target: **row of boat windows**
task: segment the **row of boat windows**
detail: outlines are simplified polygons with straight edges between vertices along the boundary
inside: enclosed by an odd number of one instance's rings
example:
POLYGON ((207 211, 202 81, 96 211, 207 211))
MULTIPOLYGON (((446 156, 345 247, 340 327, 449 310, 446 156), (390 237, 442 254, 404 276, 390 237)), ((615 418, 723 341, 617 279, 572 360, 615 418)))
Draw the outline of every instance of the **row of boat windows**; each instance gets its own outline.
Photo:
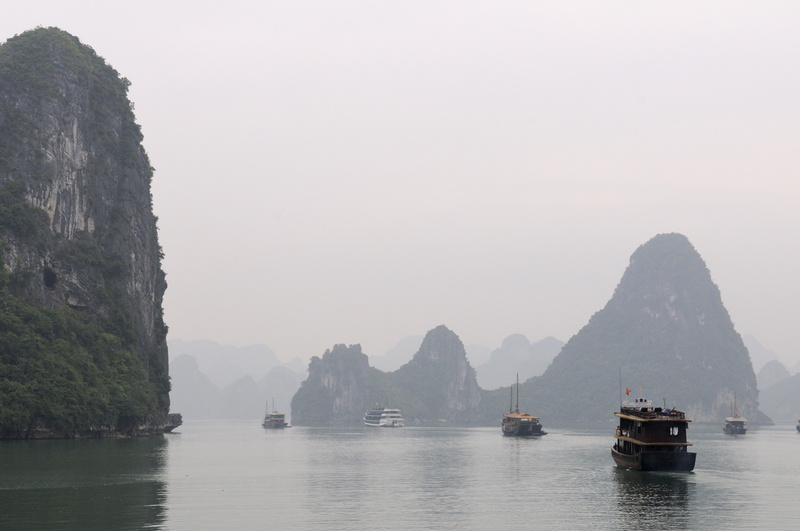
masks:
MULTIPOLYGON (((672 436, 678 436, 680 431, 679 426, 672 426, 674 427, 669 427, 668 434, 672 436)), ((633 430, 618 429, 619 433, 623 436, 630 436, 632 431, 633 430)), ((640 435, 642 433, 641 424, 637 422, 636 431, 635 429, 636 434, 640 435)))

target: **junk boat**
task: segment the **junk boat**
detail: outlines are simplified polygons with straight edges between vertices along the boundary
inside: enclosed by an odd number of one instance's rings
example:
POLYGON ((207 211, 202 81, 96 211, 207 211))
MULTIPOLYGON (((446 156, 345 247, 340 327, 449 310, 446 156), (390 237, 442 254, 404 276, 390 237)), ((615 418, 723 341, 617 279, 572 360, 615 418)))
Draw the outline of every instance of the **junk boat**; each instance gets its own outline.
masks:
POLYGON ((644 398, 639 398, 632 402, 624 401, 615 416, 619 418, 619 423, 614 436, 616 441, 611 450, 612 456, 618 467, 626 469, 646 471, 693 471, 697 454, 687 451, 687 447, 693 445, 686 440, 686 431, 691 420, 685 418, 685 413, 677 410, 652 406, 652 402, 644 398))
POLYGON ((266 429, 281 429, 285 428, 290 427, 285 420, 285 414, 277 412, 274 407, 274 397, 273 400, 273 405, 272 412, 267 411, 262 422, 262 427, 266 429))
MULTIPOLYGON (((546 435, 546 433, 543 429, 538 417, 529 414, 525 412, 520 412, 518 405, 519 389, 518 374, 516 386, 517 390, 517 398, 515 407, 512 410, 510 405, 509 412, 503 416, 501 424, 502 433, 506 436, 526 437, 530 437, 546 435)), ((513 400, 513 386, 511 391, 513 400)))
POLYGON ((404 419, 400 410, 392 408, 387 408, 377 405, 364 414, 364 424, 373 427, 404 427, 404 419))
POLYGON ((735 395, 732 407, 731 416, 725 419, 725 425, 722 431, 726 434, 733 435, 742 435, 746 434, 747 429, 745 425, 747 419, 741 416, 736 406, 735 395))

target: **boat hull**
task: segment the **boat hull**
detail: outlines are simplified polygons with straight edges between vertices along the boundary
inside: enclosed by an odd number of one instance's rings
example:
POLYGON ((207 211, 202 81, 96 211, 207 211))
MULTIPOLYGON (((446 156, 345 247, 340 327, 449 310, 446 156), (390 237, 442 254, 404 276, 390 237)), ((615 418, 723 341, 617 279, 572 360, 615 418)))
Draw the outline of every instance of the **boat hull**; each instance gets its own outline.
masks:
POLYGON ((390 428, 395 428, 404 427, 404 421, 393 420, 392 421, 376 423, 368 422, 363 423, 368 427, 390 428))
POLYGON ((747 428, 728 427, 726 427, 722 430, 725 434, 734 435, 742 435, 746 434, 747 430, 747 428))
POLYGON ((530 426, 526 425, 518 426, 509 427, 503 426, 503 435, 517 437, 535 437, 547 434, 542 429, 541 425, 530 426))
POLYGON ((634 454, 624 454, 617 451, 612 447, 611 451, 613 459, 618 467, 631 470, 648 471, 664 471, 685 472, 692 471, 695 465, 696 453, 683 451, 656 451, 642 452, 634 454))

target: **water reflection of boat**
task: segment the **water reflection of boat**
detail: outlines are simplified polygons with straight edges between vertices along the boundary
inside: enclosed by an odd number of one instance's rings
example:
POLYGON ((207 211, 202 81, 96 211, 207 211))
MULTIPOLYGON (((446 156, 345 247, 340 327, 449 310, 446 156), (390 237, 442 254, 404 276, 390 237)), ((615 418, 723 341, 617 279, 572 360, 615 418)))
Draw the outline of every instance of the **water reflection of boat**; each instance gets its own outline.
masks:
POLYGON ((689 479, 693 476, 679 473, 639 473, 617 468, 612 471, 614 489, 613 495, 617 504, 621 529, 693 529, 692 512, 688 510, 691 505, 695 484, 689 479))
POLYGON ((632 402, 625 401, 615 416, 619 418, 619 423, 614 436, 616 441, 611 450, 612 456, 618 467, 629 469, 647 471, 692 471, 695 465, 696 453, 686 451, 691 444, 686 440, 686 431, 690 420, 685 418, 685 414, 678 410, 651 406, 652 402, 644 398, 639 398, 632 402))
MULTIPOLYGON (((520 412, 518 405, 519 399, 519 383, 517 374, 517 397, 516 406, 503 416, 501 423, 502 434, 507 436, 528 437, 546 435, 538 418, 525 412, 520 412)), ((513 387, 512 389, 512 399, 513 397, 513 387)))

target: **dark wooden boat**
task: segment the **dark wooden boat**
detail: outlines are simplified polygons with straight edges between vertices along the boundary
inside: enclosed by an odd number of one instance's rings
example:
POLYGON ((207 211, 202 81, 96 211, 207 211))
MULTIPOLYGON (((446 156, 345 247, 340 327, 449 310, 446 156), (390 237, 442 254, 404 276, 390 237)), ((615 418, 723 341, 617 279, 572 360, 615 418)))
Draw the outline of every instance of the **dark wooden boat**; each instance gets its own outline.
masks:
POLYGON ((616 441, 611 450, 612 457, 619 468, 646 471, 690 471, 694 469, 696 454, 686 449, 693 444, 687 442, 686 433, 690 420, 685 418, 685 414, 678 410, 651 406, 652 402, 641 397, 632 402, 625 401, 615 416, 619 418, 619 423, 614 436, 616 441))
POLYGON ((723 432, 730 435, 742 435, 746 434, 747 430, 745 426, 746 419, 742 417, 729 417, 725 419, 725 425, 723 429, 723 432))
MULTIPOLYGON (((516 406, 503 416, 501 424, 502 433, 507 436, 526 437, 533 437, 547 435, 543 429, 538 417, 520 411, 518 406, 519 384, 517 374, 517 399, 516 406)), ((513 387, 512 389, 512 400, 513 398, 513 387)))
POLYGON ((725 419, 725 424, 723 428, 723 432, 730 435, 742 435, 746 434, 747 429, 745 425, 747 419, 740 415, 736 406, 735 394, 731 410, 731 416, 725 419))

